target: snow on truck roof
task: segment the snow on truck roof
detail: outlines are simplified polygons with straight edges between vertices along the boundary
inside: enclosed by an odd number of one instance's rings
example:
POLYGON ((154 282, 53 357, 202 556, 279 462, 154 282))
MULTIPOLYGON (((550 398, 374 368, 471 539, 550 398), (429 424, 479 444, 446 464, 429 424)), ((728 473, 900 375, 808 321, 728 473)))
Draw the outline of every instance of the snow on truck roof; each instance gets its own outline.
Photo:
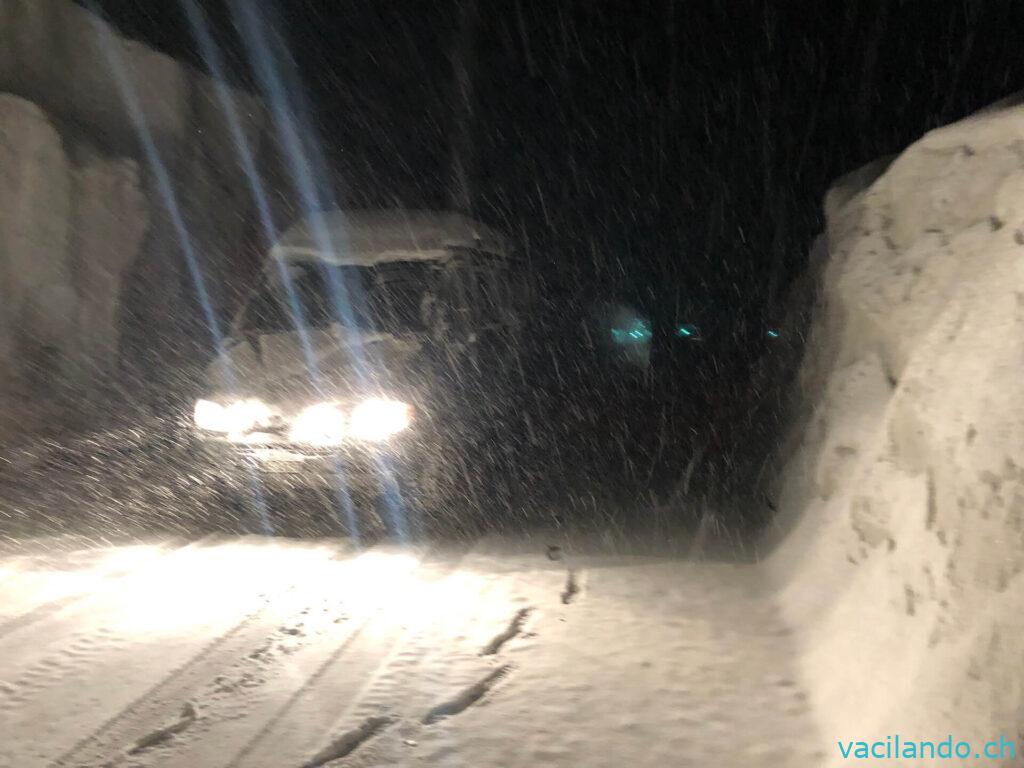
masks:
POLYGON ((388 210, 344 210, 338 209, 306 217, 290 227, 272 248, 271 256, 287 261, 317 260, 339 265, 369 266, 396 261, 439 261, 450 257, 450 248, 472 248, 502 256, 508 255, 509 247, 505 238, 489 227, 462 214, 446 211, 392 209, 388 210))

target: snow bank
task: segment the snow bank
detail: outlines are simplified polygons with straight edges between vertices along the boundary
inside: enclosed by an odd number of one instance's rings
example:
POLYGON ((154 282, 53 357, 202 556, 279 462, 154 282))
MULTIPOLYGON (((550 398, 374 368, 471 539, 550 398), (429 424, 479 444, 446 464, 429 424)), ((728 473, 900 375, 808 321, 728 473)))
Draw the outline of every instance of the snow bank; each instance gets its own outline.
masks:
POLYGON ((33 429, 31 412, 66 382, 81 390, 115 371, 118 340, 117 313, 121 273, 135 258, 149 218, 137 163, 129 158, 110 158, 82 140, 69 148, 48 115, 34 103, 10 94, 0 94, 0 168, 0 281, 4 287, 0 309, 0 379, 0 436, 33 429), (19 408, 14 399, 26 401, 19 408))
POLYGON ((828 260, 799 383, 804 404, 798 442, 781 475, 778 500, 792 530, 767 563, 781 585, 781 601, 788 620, 804 630, 803 676, 813 693, 822 733, 838 764, 837 740, 875 740, 897 732, 906 738, 987 740, 1002 735, 1016 739, 1024 697, 1024 634, 1020 609, 1024 600, 1024 408, 1021 391, 1024 368, 1024 107, 1010 104, 929 133, 885 168, 876 164, 839 181, 826 198, 828 260))
POLYGON ((132 83, 143 118, 158 141, 184 138, 188 124, 189 79, 187 70, 172 58, 134 41, 124 39, 90 12, 66 0, 5 0, 0 6, 0 27, 9 33, 0 37, 0 90, 11 92, 32 100, 49 112, 77 125, 84 126, 105 139, 104 143, 124 148, 137 146, 138 139, 118 86, 110 71, 110 56, 123 63, 125 76, 132 83))
POLYGON ((73 206, 68 261, 79 304, 76 326, 80 335, 73 354, 80 368, 76 378, 83 382, 97 373, 108 375, 116 369, 119 336, 118 309, 123 274, 136 259, 149 222, 149 209, 141 182, 139 164, 130 158, 105 156, 89 145, 81 144, 74 153, 73 206))
POLYGON ((29 357, 40 348, 61 346, 69 332, 73 311, 63 299, 69 293, 71 276, 66 263, 70 206, 71 172, 60 136, 46 114, 34 104, 7 94, 0 94, 0 170, 0 275, 3 287, 3 300, 0 305, 0 349, 10 355, 23 351, 29 357), (50 304, 63 311, 46 312, 50 304))
MULTIPOLYGON (((167 367, 176 364, 166 349, 186 349, 181 337, 195 336, 186 325, 195 314, 186 287, 184 247, 140 138, 139 119, 144 123, 168 176, 215 313, 228 316, 237 300, 230 287, 260 244, 254 241, 253 197, 216 84, 211 78, 118 33, 98 17, 69 0, 7 0, 0 4, 0 261, 3 295, 0 304, 0 443, 34 431, 40 426, 24 414, 38 409, 41 421, 58 422, 56 412, 42 402, 63 387, 77 401, 117 384, 119 355, 139 381, 158 382, 152 359, 167 367), (128 108, 119 79, 125 82, 137 103, 137 114, 128 108)), ((267 155, 266 111, 258 96, 227 87, 241 130, 261 168, 267 155)))

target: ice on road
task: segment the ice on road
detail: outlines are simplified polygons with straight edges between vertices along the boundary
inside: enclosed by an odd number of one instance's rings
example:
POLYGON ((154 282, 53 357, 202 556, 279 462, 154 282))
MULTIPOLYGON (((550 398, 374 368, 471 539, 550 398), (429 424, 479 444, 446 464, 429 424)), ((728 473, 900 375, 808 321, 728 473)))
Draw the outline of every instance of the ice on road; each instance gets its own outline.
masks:
POLYGON ((51 543, 0 558, 0 767, 72 766, 271 768, 330 765, 615 766, 812 766, 821 762, 814 726, 796 679, 793 640, 759 585, 756 567, 641 557, 574 554, 552 561, 537 543, 484 541, 460 549, 381 546, 355 552, 347 543, 243 538, 85 549, 51 543))

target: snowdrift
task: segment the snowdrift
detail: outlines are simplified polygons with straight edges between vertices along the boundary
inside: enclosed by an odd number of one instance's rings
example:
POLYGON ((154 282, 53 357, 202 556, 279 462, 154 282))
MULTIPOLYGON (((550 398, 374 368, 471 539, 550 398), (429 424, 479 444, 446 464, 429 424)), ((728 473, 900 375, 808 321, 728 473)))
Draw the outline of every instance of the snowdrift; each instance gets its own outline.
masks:
POLYGON ((225 114, 224 101, 229 100, 266 188, 275 190, 269 204, 279 225, 290 219, 288 186, 279 179, 281 164, 261 98, 244 90, 223 85, 164 54, 126 38, 94 14, 68 0, 5 0, 0 6, 0 285, 0 443, 16 442, 45 429, 57 431, 99 409, 86 405, 131 381, 144 382, 162 392, 168 368, 176 374, 181 360, 173 356, 191 339, 192 307, 183 247, 138 125, 143 123, 169 179, 206 290, 216 312, 229 317, 238 299, 235 286, 263 245, 244 164, 240 162, 235 132, 225 114), (61 411, 54 404, 62 398, 72 402, 61 411))
POLYGON ((768 560, 787 620, 803 630, 802 668, 832 760, 840 762, 836 740, 882 740, 888 735, 939 741, 948 735, 978 743, 1003 735, 1017 742, 1024 696, 1024 634, 1020 609, 1024 602, 1024 311, 1024 108, 1011 101, 930 133, 885 167, 876 163, 839 181, 825 198, 828 255, 821 278, 821 292, 800 376, 801 422, 776 490, 789 534, 768 560))

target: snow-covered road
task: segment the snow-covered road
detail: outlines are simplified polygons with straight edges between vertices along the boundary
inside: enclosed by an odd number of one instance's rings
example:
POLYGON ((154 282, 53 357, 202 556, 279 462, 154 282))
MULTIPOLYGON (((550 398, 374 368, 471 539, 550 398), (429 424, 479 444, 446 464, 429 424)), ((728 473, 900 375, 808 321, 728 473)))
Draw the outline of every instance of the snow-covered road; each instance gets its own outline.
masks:
POLYGON ((74 766, 278 768, 327 765, 594 766, 814 766, 823 761, 804 696, 796 683, 793 639, 759 586, 757 567, 638 557, 574 554, 552 561, 537 542, 481 542, 467 547, 407 548, 380 545, 358 553, 343 543, 240 538, 83 549, 66 540, 42 542, 0 558, 0 767, 74 766))

